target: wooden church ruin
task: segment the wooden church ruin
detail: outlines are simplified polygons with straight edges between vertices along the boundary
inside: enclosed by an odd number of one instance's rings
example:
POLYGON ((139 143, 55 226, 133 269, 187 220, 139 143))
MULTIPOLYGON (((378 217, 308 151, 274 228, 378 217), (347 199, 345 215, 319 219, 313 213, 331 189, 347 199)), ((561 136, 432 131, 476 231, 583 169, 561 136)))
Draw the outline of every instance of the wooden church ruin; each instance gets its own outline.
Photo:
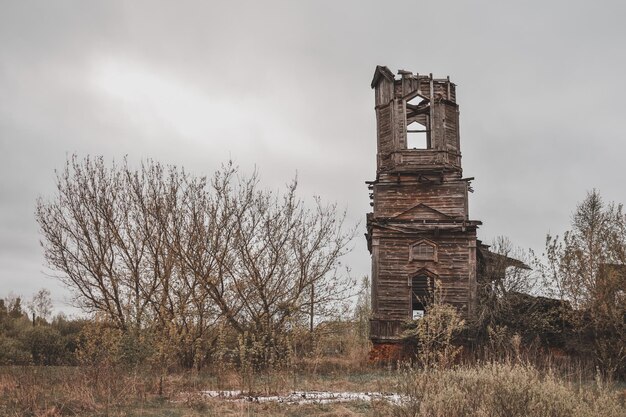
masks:
POLYGON ((456 101, 456 86, 448 78, 440 79, 400 70, 398 79, 387 67, 377 66, 371 85, 375 92, 375 108, 377 124, 377 161, 376 180, 367 182, 374 211, 367 214, 367 241, 372 260, 372 315, 370 331, 371 338, 375 345, 399 342, 404 321, 425 315, 436 286, 444 302, 454 306, 468 318, 475 312, 477 304, 477 284, 481 278, 490 275, 504 276, 505 267, 520 262, 490 252, 477 238, 476 233, 481 221, 470 219, 468 212, 468 195, 472 178, 463 178, 459 130, 459 107, 456 101))

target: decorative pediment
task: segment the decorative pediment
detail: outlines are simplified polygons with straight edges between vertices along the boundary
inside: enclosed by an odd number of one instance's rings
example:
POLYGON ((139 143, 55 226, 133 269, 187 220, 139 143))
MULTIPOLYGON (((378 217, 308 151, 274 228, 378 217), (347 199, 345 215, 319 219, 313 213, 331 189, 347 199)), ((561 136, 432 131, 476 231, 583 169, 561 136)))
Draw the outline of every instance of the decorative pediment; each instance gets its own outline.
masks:
POLYGON ((425 267, 422 267, 410 274, 412 278, 413 277, 421 275, 425 275, 429 277, 434 279, 438 279, 439 278, 437 274, 429 269, 425 267))
POLYGON ((418 203, 418 204, 408 209, 393 217, 393 219, 402 220, 448 220, 453 218, 437 210, 422 203, 418 203))

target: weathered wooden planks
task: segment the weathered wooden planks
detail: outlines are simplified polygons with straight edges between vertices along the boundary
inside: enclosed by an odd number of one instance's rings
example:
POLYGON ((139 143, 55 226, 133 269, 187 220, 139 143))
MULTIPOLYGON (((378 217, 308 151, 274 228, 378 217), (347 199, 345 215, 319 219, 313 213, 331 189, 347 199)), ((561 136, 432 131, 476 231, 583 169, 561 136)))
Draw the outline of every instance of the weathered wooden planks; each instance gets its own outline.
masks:
POLYGON ((444 302, 452 304, 465 314, 471 314, 475 300, 477 269, 476 250, 477 246, 476 231, 481 222, 468 220, 467 195, 470 181, 462 178, 458 117, 459 111, 456 101, 456 86, 447 79, 437 79, 429 75, 420 75, 401 70, 399 80, 385 67, 377 67, 372 84, 375 91, 375 107, 377 122, 377 179, 369 183, 374 211, 367 216, 368 246, 372 255, 372 300, 373 316, 371 326, 372 339, 376 342, 394 340, 398 338, 402 321, 410 319, 416 304, 412 287, 425 277, 433 278, 436 282, 444 302), (420 122, 428 136, 427 149, 407 149, 407 125, 414 121, 420 122), (433 246, 419 256, 412 256, 411 248, 424 241, 433 246))

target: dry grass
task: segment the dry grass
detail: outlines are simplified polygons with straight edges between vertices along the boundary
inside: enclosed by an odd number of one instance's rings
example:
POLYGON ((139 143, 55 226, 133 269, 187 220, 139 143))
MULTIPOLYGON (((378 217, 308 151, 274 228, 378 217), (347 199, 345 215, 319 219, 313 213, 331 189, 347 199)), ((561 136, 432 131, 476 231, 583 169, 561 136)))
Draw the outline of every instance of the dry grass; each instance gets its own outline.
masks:
POLYGON ((226 402, 213 400, 208 402, 202 407, 186 411, 180 416, 189 417, 212 416, 237 417, 249 416, 266 417, 290 417, 303 416, 326 417, 345 417, 362 416, 383 417, 392 414, 380 414, 377 410, 376 406, 364 403, 322 404, 292 405, 288 405, 273 403, 256 404, 258 403, 226 402))
POLYGON ((241 389, 241 379, 234 370, 219 374, 190 372, 167 375, 163 381, 163 397, 158 397, 159 375, 147 372, 137 373, 106 368, 0 367, 0 415, 11 417, 23 416, 44 417, 76 416, 163 417, 239 416, 279 417, 302 416, 347 417, 361 415, 375 417, 398 416, 430 417, 497 416, 514 417, 518 416, 583 417, 591 416, 626 417, 623 394, 613 386, 598 380, 582 382, 575 377, 559 376, 549 369, 540 371, 528 364, 497 364, 467 365, 445 370, 435 368, 428 371, 410 369, 397 371, 363 367, 360 372, 320 362, 315 373, 309 372, 276 373, 265 375, 255 375, 254 386, 258 393, 303 390, 402 392, 409 395, 410 401, 402 406, 380 403, 357 402, 338 404, 289 405, 270 403, 232 402, 202 397, 198 392, 209 389, 241 389), (179 403, 169 401, 184 398, 179 403))
POLYGON ((153 388, 150 377, 132 372, 124 372, 108 368, 49 367, 16 366, 14 367, 0 367, 0 416, 45 416, 50 417, 64 415, 93 415, 97 413, 109 414, 114 410, 126 404, 144 402, 153 388))
POLYGON ((459 367, 445 370, 434 369, 429 371, 415 370, 407 371, 400 380, 400 390, 410 396, 409 403, 396 409, 397 415, 420 417, 454 416, 459 417, 471 416, 480 417, 522 417, 531 416, 564 417, 625 417, 626 413, 623 396, 616 387, 600 380, 582 382, 569 380, 550 371, 542 372, 530 364, 515 364, 490 363, 480 365, 459 367))
MULTIPOLYGON (((131 372, 114 368, 60 367, 0 367, 0 416, 18 417, 29 416, 39 417, 78 416, 184 416, 207 415, 297 415, 297 407, 267 404, 231 403, 205 399, 198 395, 187 395, 185 402, 174 404, 168 400, 180 398, 180 393, 192 393, 212 389, 242 389, 243 380, 233 369, 218 374, 192 372, 176 373, 165 376, 161 384, 163 397, 158 395, 160 375, 148 372, 131 372)), ((260 394, 273 394, 301 390, 374 390, 380 387, 379 381, 386 380, 388 387, 392 385, 393 375, 388 373, 363 371, 359 373, 347 373, 338 370, 322 374, 276 372, 254 375, 252 390, 260 394)), ((349 415, 340 407, 353 407, 337 405, 313 407, 316 411, 313 415, 349 415)))

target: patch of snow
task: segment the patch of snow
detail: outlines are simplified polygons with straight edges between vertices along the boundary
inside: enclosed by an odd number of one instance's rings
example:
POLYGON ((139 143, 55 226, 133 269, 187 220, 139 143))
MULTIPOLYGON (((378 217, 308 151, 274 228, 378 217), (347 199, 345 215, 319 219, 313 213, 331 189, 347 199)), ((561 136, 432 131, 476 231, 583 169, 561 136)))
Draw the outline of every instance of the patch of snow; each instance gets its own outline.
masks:
POLYGON ((385 401, 396 404, 404 403, 408 397, 393 393, 367 392, 340 392, 318 391, 295 391, 287 395, 275 396, 248 395, 239 390, 235 391, 202 391, 201 394, 206 397, 235 401, 241 401, 261 403, 268 402, 274 402, 288 404, 322 404, 342 402, 359 401, 371 402, 372 401, 385 401))

